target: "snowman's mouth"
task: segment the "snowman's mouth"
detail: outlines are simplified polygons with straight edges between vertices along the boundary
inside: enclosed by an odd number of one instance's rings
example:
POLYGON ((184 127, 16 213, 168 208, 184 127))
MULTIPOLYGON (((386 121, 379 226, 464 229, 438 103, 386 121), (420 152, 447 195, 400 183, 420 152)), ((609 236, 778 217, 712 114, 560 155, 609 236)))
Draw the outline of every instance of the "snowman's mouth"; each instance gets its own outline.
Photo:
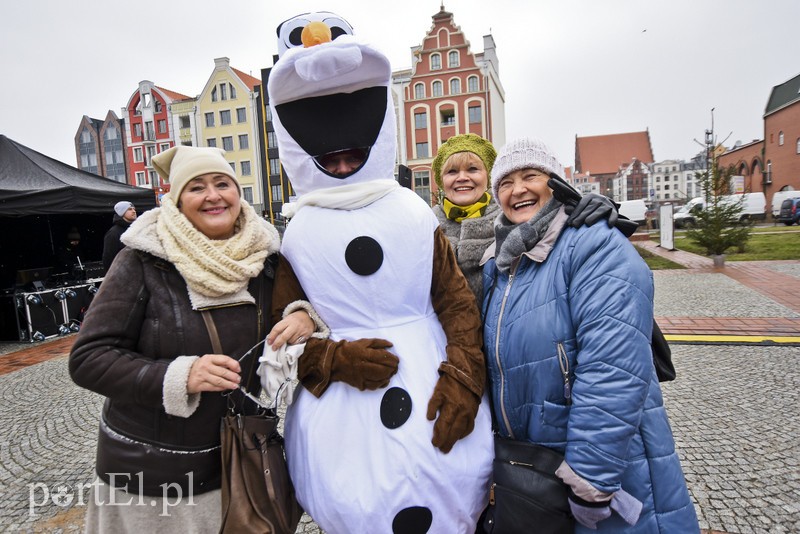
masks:
POLYGON ((352 92, 312 97, 276 105, 275 109, 281 123, 288 133, 306 153, 313 157, 319 166, 318 158, 327 154, 343 151, 356 147, 370 149, 376 142, 384 122, 387 104, 387 88, 383 86, 362 89, 352 92))

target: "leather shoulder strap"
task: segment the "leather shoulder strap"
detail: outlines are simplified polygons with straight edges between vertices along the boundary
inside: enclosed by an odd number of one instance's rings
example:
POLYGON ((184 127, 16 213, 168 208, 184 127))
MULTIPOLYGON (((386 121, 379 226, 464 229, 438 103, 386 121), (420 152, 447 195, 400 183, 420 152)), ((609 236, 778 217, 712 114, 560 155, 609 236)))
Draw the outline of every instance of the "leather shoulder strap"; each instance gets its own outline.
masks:
POLYGON ((224 354, 215 323, 211 314, 210 310, 202 310, 201 313, 207 329, 214 353, 219 354, 224 354))

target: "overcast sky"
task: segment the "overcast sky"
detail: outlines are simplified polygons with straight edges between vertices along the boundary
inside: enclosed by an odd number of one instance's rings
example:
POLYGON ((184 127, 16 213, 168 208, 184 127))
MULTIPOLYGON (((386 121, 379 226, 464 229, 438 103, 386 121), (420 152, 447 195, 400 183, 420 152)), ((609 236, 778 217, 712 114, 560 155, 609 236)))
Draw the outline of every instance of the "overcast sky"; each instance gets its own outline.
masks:
MULTIPOLYGON (((772 87, 800 74, 799 0, 448 0, 444 2, 476 52, 482 52, 484 34, 494 35, 506 100, 506 139, 527 136, 540 137, 553 148, 566 166, 574 164, 574 137, 649 130, 656 160, 690 158, 702 148, 697 144, 711 124, 711 108, 718 140, 730 145, 763 137, 763 113, 772 87)), ((4 2, 0 23, 0 50, 4 74, 0 89, 0 133, 51 157, 75 166, 74 137, 83 115, 103 119, 110 108, 118 115, 142 79, 189 96, 198 95, 214 69, 214 57, 229 57, 232 66, 258 77, 261 68, 270 66, 277 50, 275 29, 280 22, 302 12, 331 10, 349 21, 360 36, 381 48, 389 56, 394 70, 411 67, 411 47, 421 44, 440 5, 440 0, 370 1, 336 0, 166 0, 159 2, 120 0, 19 0, 4 2)))

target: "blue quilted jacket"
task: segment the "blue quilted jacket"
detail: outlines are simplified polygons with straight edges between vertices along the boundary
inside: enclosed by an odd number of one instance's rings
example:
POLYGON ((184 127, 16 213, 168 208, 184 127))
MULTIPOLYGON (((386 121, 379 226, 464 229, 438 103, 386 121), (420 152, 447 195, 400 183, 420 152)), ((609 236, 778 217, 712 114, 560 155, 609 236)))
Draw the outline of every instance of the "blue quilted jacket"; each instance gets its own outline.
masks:
MULTIPOLYGON (((496 418, 502 435, 537 443, 559 450, 575 472, 601 491, 613 492, 622 488, 644 503, 638 523, 631 528, 616 514, 598 524, 599 532, 629 533, 699 533, 699 527, 679 462, 652 359, 650 344, 653 315, 653 285, 651 272, 624 235, 604 224, 561 230, 564 217, 557 217, 544 239, 512 266, 510 276, 498 272, 493 257, 484 266, 484 292, 485 346, 496 418)), ((577 525, 576 532, 596 532, 577 525)))

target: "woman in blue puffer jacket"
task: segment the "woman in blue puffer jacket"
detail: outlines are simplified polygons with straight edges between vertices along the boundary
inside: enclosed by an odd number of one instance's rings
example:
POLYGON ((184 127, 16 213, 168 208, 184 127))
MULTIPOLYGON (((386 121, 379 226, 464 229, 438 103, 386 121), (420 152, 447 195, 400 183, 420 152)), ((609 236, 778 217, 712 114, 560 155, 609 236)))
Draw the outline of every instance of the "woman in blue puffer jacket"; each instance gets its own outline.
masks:
POLYGON ((566 227, 567 215, 546 184, 551 173, 563 177, 563 168, 548 148, 539 141, 522 139, 510 143, 500 151, 492 171, 494 194, 503 212, 495 223, 496 243, 484 256, 484 287, 485 343, 495 413, 501 435, 550 447, 564 454, 565 460, 556 473, 570 488, 570 507, 577 522, 576 532, 683 533, 699 532, 696 514, 685 483, 652 360, 650 341, 653 321, 653 286, 651 272, 622 233, 605 225, 566 227))

